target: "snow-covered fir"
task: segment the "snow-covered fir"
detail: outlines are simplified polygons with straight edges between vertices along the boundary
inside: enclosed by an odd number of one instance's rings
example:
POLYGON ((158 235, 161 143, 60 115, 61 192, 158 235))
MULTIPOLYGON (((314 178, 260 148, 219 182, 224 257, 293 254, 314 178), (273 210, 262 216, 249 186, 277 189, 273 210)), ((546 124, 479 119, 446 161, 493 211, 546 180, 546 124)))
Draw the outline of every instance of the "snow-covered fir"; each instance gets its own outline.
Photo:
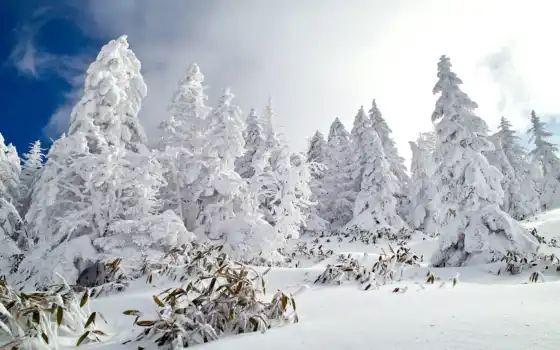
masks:
POLYGON ((504 193, 500 183, 503 177, 497 168, 489 164, 483 153, 494 150, 494 146, 488 138, 488 127, 484 121, 474 113, 478 106, 460 87, 463 82, 451 69, 452 65, 448 57, 442 56, 438 64, 438 80, 432 92, 439 95, 431 120, 436 122, 436 137, 435 160, 439 163, 432 176, 433 187, 437 192, 434 198, 434 207, 438 209, 435 217, 440 235, 440 245, 431 262, 436 266, 458 266, 495 261, 502 258, 509 252, 524 255, 535 253, 537 246, 536 239, 527 233, 523 227, 500 208, 503 201, 504 193))
POLYGON ((408 211, 408 220, 411 226, 416 229, 431 234, 436 233, 437 229, 434 219, 434 214, 437 210, 432 206, 434 205, 433 196, 437 193, 437 189, 432 188, 431 178, 435 169, 433 154, 435 146, 435 134, 431 132, 421 133, 416 141, 409 141, 412 153, 411 169, 410 188, 410 199, 408 211))
POLYGON ((477 105, 463 90, 447 56, 440 57, 434 95, 438 96, 431 120, 434 126, 409 143, 412 155, 409 173, 392 131, 374 99, 368 112, 361 106, 349 133, 338 116, 330 125, 327 138, 317 129, 304 150, 294 150, 274 125, 280 123, 270 97, 264 109, 242 112, 229 88, 223 89, 217 101, 208 100, 204 77, 198 64, 190 64, 175 90, 155 141, 150 143, 137 116, 148 93, 140 62, 123 35, 104 46, 87 70, 82 99, 72 108, 69 129, 47 148, 37 140, 22 156, 0 135, 0 348, 28 350, 56 349, 74 344, 104 350, 147 348, 177 349, 205 342, 208 348, 340 349, 341 339, 348 349, 360 349, 374 341, 387 348, 415 348, 420 337, 433 337, 440 342, 428 348, 553 348, 557 345, 552 320, 557 285, 537 283, 560 280, 558 221, 560 217, 560 161, 545 122, 532 111, 529 150, 525 150, 514 126, 503 116, 496 132, 490 136, 486 122, 476 114, 477 105), (485 318, 495 312, 512 317, 511 302, 522 299, 524 303, 513 314, 548 332, 527 332, 525 325, 508 334, 511 344, 497 344, 499 330, 486 331, 478 313, 472 313, 469 301, 473 293, 493 302, 481 308, 485 318), (460 339, 443 336, 459 318, 483 335, 460 339), (434 327, 425 328, 422 321, 391 312, 400 307, 417 314, 432 315, 434 327), (233 336, 288 325, 266 336, 233 336), (346 334, 347 322, 370 325, 346 334), (373 299, 380 308, 373 319, 367 307, 373 299), (310 332, 306 324, 329 323, 310 332), (451 312, 440 304, 459 305, 451 312), (322 288, 309 288, 310 284, 326 285, 322 288), (131 326, 127 316, 137 317, 131 326), (342 283, 353 288, 336 288, 342 283))
POLYGON ((531 160, 535 166, 539 167, 542 173, 542 178, 539 184, 541 196, 540 202, 543 210, 559 207, 560 203, 560 160, 557 154, 558 150, 557 146, 547 140, 553 134, 546 130, 546 125, 534 111, 531 112, 531 127, 528 132, 535 147, 529 153, 531 160))

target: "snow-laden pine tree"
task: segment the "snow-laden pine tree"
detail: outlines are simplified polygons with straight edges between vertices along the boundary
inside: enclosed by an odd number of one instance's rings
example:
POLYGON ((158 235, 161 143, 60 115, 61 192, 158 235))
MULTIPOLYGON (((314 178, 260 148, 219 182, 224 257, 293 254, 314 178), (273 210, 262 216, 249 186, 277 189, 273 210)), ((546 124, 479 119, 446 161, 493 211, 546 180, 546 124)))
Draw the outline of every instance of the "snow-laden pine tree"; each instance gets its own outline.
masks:
POLYGON ((31 205, 26 217, 30 225, 30 231, 37 243, 33 255, 23 261, 20 270, 27 283, 41 285, 49 284, 55 272, 62 274, 70 281, 75 280, 82 266, 77 266, 77 261, 93 261, 118 256, 136 260, 153 250, 164 250, 176 244, 187 242, 191 237, 182 225, 176 225, 177 219, 171 212, 156 216, 159 206, 156 196, 159 189, 164 183, 161 166, 146 146, 146 137, 137 117, 143 99, 146 95, 147 90, 140 72, 140 63, 129 47, 125 35, 104 45, 97 58, 88 69, 82 98, 73 109, 68 134, 55 141, 48 154, 46 163, 32 195, 31 205), (39 261, 47 262, 48 268, 43 268, 39 261))
POLYGON ((377 104, 374 99, 371 104, 371 108, 369 111, 369 117, 371 120, 373 128, 379 137, 383 146, 383 151, 385 151, 385 156, 393 173, 397 178, 401 184, 401 186, 405 191, 409 179, 404 162, 404 158, 399 155, 395 141, 391 136, 393 132, 377 106, 377 104))
POLYGON ((43 160, 44 156, 40 141, 36 141, 31 144, 29 151, 23 155, 23 159, 19 181, 19 198, 18 209, 22 217, 24 217, 29 209, 32 192, 43 168, 43 160))
POLYGON ((546 123, 542 122, 539 116, 536 115, 535 111, 531 111, 531 121, 532 127, 527 131, 530 135, 530 141, 534 143, 534 148, 529 152, 532 162, 540 167, 542 174, 542 178, 540 182, 541 202, 541 206, 543 210, 549 210, 560 206, 560 160, 557 154, 558 150, 558 146, 546 140, 554 134, 546 130, 546 123))
POLYGON ((521 145, 520 140, 508 119, 502 116, 499 126, 499 129, 495 136, 500 142, 501 146, 507 160, 513 169, 515 178, 513 188, 506 196, 510 196, 509 203, 510 210, 508 211, 515 219, 522 220, 536 213, 540 207, 540 193, 537 185, 540 180, 539 176, 534 176, 534 172, 528 158, 527 152, 521 145))
POLYGON ((356 176, 359 181, 359 188, 354 207, 354 217, 346 226, 348 230, 360 230, 378 233, 390 233, 395 234, 406 228, 406 224, 397 213, 397 202, 395 194, 399 191, 399 181, 391 170, 385 155, 382 143, 377 133, 373 128, 371 119, 366 116, 362 106, 357 115, 352 132, 353 140, 353 147, 356 157, 355 162, 361 166, 356 176))
POLYGON ((194 185, 200 188, 197 199, 199 210, 197 217, 197 226, 195 231, 199 237, 207 237, 213 240, 223 240, 231 253, 244 260, 249 259, 266 250, 269 254, 269 241, 272 235, 272 229, 257 212, 254 195, 250 192, 247 183, 235 170, 235 160, 245 153, 243 133, 245 127, 239 107, 232 104, 233 94, 226 88, 217 106, 209 115, 207 119, 209 126, 205 135, 206 143, 202 148, 202 153, 204 164, 201 174, 194 185))
POLYGON ((16 149, 11 145, 5 145, 5 140, 0 133, 0 266, 1 274, 7 274, 11 267, 9 259, 16 254, 20 254, 22 248, 26 248, 27 244, 23 223, 21 218, 16 209, 18 196, 20 167, 16 149))
POLYGON ((0 133, 0 197, 5 199, 16 206, 19 195, 19 187, 20 163, 19 157, 15 148, 12 144, 6 145, 4 138, 0 133))
POLYGON ((335 230, 344 226, 352 219, 354 203, 356 195, 353 184, 352 150, 350 139, 350 135, 338 117, 337 117, 330 126, 329 134, 327 143, 326 169, 323 180, 323 191, 319 199, 320 217, 328 221, 331 229, 335 230))
POLYGON ((535 252, 538 243, 521 225, 500 209, 504 194, 500 183, 502 176, 497 169, 489 164, 483 152, 493 150, 493 145, 487 138, 488 128, 486 123, 473 112, 478 106, 460 88, 462 82, 452 70, 449 58, 442 56, 438 64, 438 80, 432 92, 439 95, 432 117, 432 122, 437 122, 436 129, 437 137, 435 155, 438 165, 432 177, 432 182, 436 190, 434 206, 438 211, 435 218, 439 228, 439 246, 432 258, 433 266, 460 266, 467 264, 486 263, 500 258, 509 251, 524 254, 535 252))
POLYGON ((309 143, 307 154, 307 162, 314 162, 323 164, 325 160, 326 150, 326 142, 323 134, 317 130, 311 139, 309 143))
POLYGON ((255 158, 260 154, 262 149, 266 147, 265 142, 265 129, 262 121, 258 116, 254 108, 251 110, 247 118, 246 128, 243 134, 245 141, 245 151, 244 155, 236 160, 236 171, 245 179, 249 179, 255 175, 254 163, 260 161, 255 158))
POLYGON ((512 193, 516 193, 519 194, 520 189, 520 185, 516 178, 514 170, 506 156, 502 146, 501 140, 495 134, 488 137, 488 140, 493 143, 493 149, 488 151, 484 151, 483 154, 488 160, 489 164, 497 168, 502 175, 501 186, 504 193, 502 204, 500 205, 501 209, 517 220, 513 207, 514 203, 512 200, 512 193))
POLYGON ((212 108, 205 106, 208 98, 205 93, 204 76, 201 72, 199 66, 194 62, 188 69, 186 74, 180 81, 178 87, 173 96, 171 104, 168 109, 171 115, 171 118, 159 124, 162 131, 162 138, 160 142, 160 150, 171 145, 185 147, 189 152, 194 153, 204 142, 204 134, 207 126, 206 117, 212 108))
POLYGON ((170 118, 160 124, 162 134, 159 144, 158 159, 164 168, 164 177, 167 184, 161 190, 161 195, 163 208, 174 210, 182 219, 191 231, 196 227, 196 218, 199 210, 197 200, 201 190, 195 181, 200 177, 203 166, 202 146, 205 142, 204 135, 208 127, 206 118, 212 108, 206 106, 207 97, 205 93, 204 78, 197 63, 193 63, 188 69, 174 94, 171 104, 168 109, 171 113, 170 118))
POLYGON ((369 111, 369 116, 372 122, 373 129, 377 132, 383 147, 384 152, 391 171, 398 180, 399 188, 395 194, 398 202, 398 213, 405 218, 409 200, 408 186, 409 178, 404 162, 404 158, 400 156, 397 148, 395 142, 392 137, 392 131, 383 117, 382 114, 377 106, 375 99, 373 99, 371 108, 369 111))
POLYGON ((302 166, 302 168, 308 168, 310 175, 309 185, 311 192, 310 199, 317 204, 309 208, 307 223, 307 230, 313 232, 321 232, 327 229, 327 222, 321 216, 326 210, 319 198, 323 197, 325 192, 324 179, 325 173, 327 169, 326 161, 327 151, 327 145, 323 134, 317 130, 310 140, 306 156, 307 162, 306 166, 302 166))
POLYGON ((431 186, 431 179, 435 166, 433 158, 433 153, 435 145, 435 134, 432 132, 420 133, 416 142, 409 142, 412 151, 411 172, 411 176, 409 186, 410 190, 409 219, 409 223, 416 229, 429 234, 435 234, 437 227, 435 226, 433 214, 436 209, 432 207, 433 203, 432 195, 434 192, 431 186))

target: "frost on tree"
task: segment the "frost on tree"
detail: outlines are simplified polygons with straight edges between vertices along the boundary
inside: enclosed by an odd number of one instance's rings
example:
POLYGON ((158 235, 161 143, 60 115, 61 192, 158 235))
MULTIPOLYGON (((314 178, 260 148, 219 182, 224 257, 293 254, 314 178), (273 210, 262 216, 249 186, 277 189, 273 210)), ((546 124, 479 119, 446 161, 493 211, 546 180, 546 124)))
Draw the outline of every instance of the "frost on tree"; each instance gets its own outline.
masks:
POLYGON ((249 179, 255 175, 255 171, 254 164, 258 161, 257 157, 262 154, 262 150, 266 147, 265 142, 266 141, 265 134, 265 129, 262 120, 257 115, 256 110, 252 108, 247 118, 246 128, 243 134, 245 141, 245 151, 244 155, 236 160, 236 170, 242 178, 249 179))
POLYGON ((534 148, 528 153, 534 163, 539 166, 543 176, 540 184, 542 210, 549 210, 560 206, 560 160, 557 154, 558 150, 558 146, 546 140, 554 134, 546 130, 546 124, 536 115, 535 111, 531 111, 531 122, 532 126, 528 131, 530 135, 530 141, 534 143, 534 148))
MULTIPOLYGON (((170 247, 160 246, 156 238, 157 230, 135 231, 136 241, 132 242, 128 232, 115 230, 119 222, 127 223, 137 220, 159 222, 166 226, 169 220, 162 220, 158 215, 159 205, 157 196, 159 189, 164 183, 161 166, 146 146, 146 138, 137 117, 146 88, 139 70, 140 65, 124 36, 104 46, 95 61, 88 69, 83 97, 73 109, 68 134, 55 141, 47 156, 47 161, 33 192, 31 206, 25 218, 30 224, 30 232, 37 244, 32 255, 23 261, 20 271, 27 284, 38 286, 48 284, 56 271, 72 281, 80 274, 74 262, 78 260, 93 261, 122 255, 122 247, 126 245, 138 246, 138 242, 152 242, 148 248, 164 250, 170 247), (40 268, 39 260, 48 262, 49 270, 40 268)), ((136 256, 127 256, 132 260, 140 258, 142 252, 138 251, 136 256)), ((184 231, 180 230, 169 235, 184 235, 184 231)))
POLYGON ((406 224, 396 212, 397 206, 396 194, 399 189, 399 181, 394 175, 386 158, 381 141, 372 125, 371 119, 367 118, 362 107, 355 120, 352 132, 356 159, 356 163, 360 164, 359 175, 359 188, 354 207, 354 218, 345 226, 349 230, 360 230, 379 233, 396 233, 406 228, 406 224))
POLYGON ((485 154, 490 164, 495 166, 503 176, 501 183, 504 194, 503 202, 500 208, 517 220, 521 220, 536 212, 539 204, 535 189, 530 183, 527 183, 525 177, 529 176, 524 150, 520 146, 514 132, 510 130, 506 120, 503 117, 500 126, 500 130, 489 138, 494 145, 494 150, 485 152, 485 154), (516 163, 516 167, 512 166, 516 163), (525 187, 522 185, 530 185, 525 187))
POLYGON ((331 229, 337 229, 342 227, 352 219, 354 203, 356 195, 353 184, 352 150, 350 140, 350 135, 338 117, 336 118, 331 125, 327 142, 327 147, 325 163, 326 167, 325 173, 323 179, 323 190, 319 199, 320 207, 321 210, 319 215, 329 223, 331 229))
POLYGON ((374 99, 372 102, 372 106, 369 112, 369 117, 371 120, 373 128, 379 136, 380 140, 382 144, 386 159, 390 166, 390 170, 397 179, 399 188, 395 193, 398 205, 397 211, 402 217, 406 217, 406 211, 408 208, 408 187, 409 177, 404 163, 404 159, 399 154, 395 142, 392 137, 392 131, 383 117, 374 99))
POLYGON ((307 162, 312 163, 310 162, 322 163, 322 165, 325 161, 326 146, 326 142, 323 134, 317 130, 311 139, 309 145, 307 155, 307 162))
POLYGON ((162 135, 159 145, 158 159, 164 167, 164 177, 167 183, 161 191, 162 204, 164 209, 174 210, 183 220, 189 229, 194 229, 196 225, 196 216, 198 212, 197 198, 202 188, 193 184, 201 175, 204 160, 201 147, 204 141, 204 134, 207 128, 206 118, 211 109, 206 106, 207 97, 205 93, 204 77, 197 64, 191 64, 185 76, 180 82, 168 109, 171 114, 169 119, 161 123, 160 127, 162 135))
POLYGON ((507 118, 502 117, 499 126, 498 132, 494 135, 495 143, 499 141, 503 153, 513 172, 509 185, 504 186, 505 195, 507 199, 504 200, 504 207, 511 216, 518 220, 524 219, 536 213, 540 207, 540 195, 538 187, 539 176, 535 174, 529 161, 527 153, 521 145, 520 139, 512 128, 511 124, 507 118), (505 187, 511 188, 506 192, 505 187))
POLYGON ((421 133, 416 142, 409 142, 412 152, 410 188, 410 202, 408 211, 409 215, 409 223, 416 229, 431 234, 435 234, 437 228, 434 222, 433 196, 436 189, 432 188, 431 178, 435 167, 433 157, 433 153, 435 145, 435 135, 432 131, 425 133, 421 133))
POLYGON ((473 112, 478 106, 460 88, 462 82, 451 69, 451 64, 447 56, 442 56, 438 64, 438 80, 432 92, 439 95, 431 120, 437 122, 436 129, 437 137, 435 155, 439 163, 432 177, 432 182, 437 190, 434 206, 437 210, 436 221, 439 227, 439 247, 432 257, 433 266, 461 266, 466 264, 487 263, 500 258, 510 250, 523 255, 535 252, 538 243, 521 225, 500 209, 504 194, 500 183, 502 176, 498 170, 489 164, 483 153, 492 150, 493 146, 487 137, 488 128, 485 122, 473 112))
POLYGON ((161 139, 160 148, 164 148, 171 145, 183 147, 191 153, 196 151, 203 142, 203 137, 206 127, 206 117, 210 111, 206 104, 208 98, 205 93, 204 76, 201 72, 199 67, 195 62, 189 68, 187 72, 180 82, 178 87, 174 94, 171 104, 168 109, 171 115, 170 119, 163 122, 160 126, 163 134, 161 139))
POLYGON ((30 146, 29 152, 23 155, 23 159, 20 176, 19 177, 19 198, 18 209, 22 217, 25 216, 29 208, 32 192, 43 168, 43 152, 40 141, 36 141, 30 146))
POLYGON ((309 182, 311 193, 310 199, 317 204, 311 207, 308 214, 307 230, 314 232, 321 232, 327 229, 328 224, 326 220, 322 218, 322 214, 327 210, 319 199, 323 197, 325 193, 324 178, 327 167, 326 163, 327 149, 327 145, 323 134, 317 131, 310 140, 306 157, 307 161, 305 168, 308 168, 310 177, 309 182))
POLYGON ((271 228, 256 211, 255 199, 250 191, 246 181, 235 171, 235 160, 245 153, 243 133, 245 126, 241 116, 239 107, 232 104, 233 95, 227 88, 221 97, 217 107, 211 112, 207 119, 209 127, 205 135, 207 141, 202 150, 204 165, 202 171, 202 176, 197 179, 195 184, 200 190, 197 199, 199 209, 195 231, 199 237, 222 241, 231 254, 243 260, 250 259, 260 252, 254 246, 267 251, 266 243, 272 234, 271 228))
POLYGON ((20 254, 22 248, 27 248, 27 239, 22 221, 17 211, 16 206, 18 197, 19 181, 19 159, 15 148, 11 145, 6 146, 2 135, 0 133, 0 271, 0 275, 5 274, 10 270, 10 258, 16 254, 20 254))

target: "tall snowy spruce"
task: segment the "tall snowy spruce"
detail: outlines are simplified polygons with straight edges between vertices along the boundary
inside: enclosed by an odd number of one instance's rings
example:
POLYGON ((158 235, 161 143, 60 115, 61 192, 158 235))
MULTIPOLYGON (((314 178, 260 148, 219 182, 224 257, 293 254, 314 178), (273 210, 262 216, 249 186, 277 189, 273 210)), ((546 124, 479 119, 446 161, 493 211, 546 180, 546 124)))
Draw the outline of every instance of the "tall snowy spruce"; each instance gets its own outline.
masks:
POLYGON ((385 155, 382 143, 377 133, 373 128, 371 119, 367 117, 362 107, 356 116, 352 132, 353 140, 353 148, 355 156, 354 164, 359 164, 360 168, 355 170, 355 178, 358 182, 359 191, 357 195, 354 207, 354 218, 345 226, 349 230, 367 231, 378 233, 388 233, 395 234, 406 228, 406 224, 397 213, 397 202, 395 194, 399 191, 399 182, 391 170, 385 155))
POLYGON ((19 181, 19 198, 18 209, 22 217, 24 217, 29 209, 32 192, 43 168, 43 164, 44 156, 40 141, 35 141, 30 147, 29 152, 23 155, 23 159, 19 181))
POLYGON ((237 258, 247 261, 253 258, 260 253, 270 259, 275 250, 272 246, 273 236, 272 228, 257 211, 256 196, 251 191, 246 181, 235 170, 235 160, 245 154, 243 132, 245 128, 239 107, 232 104, 233 95, 227 88, 221 97, 217 107, 210 113, 207 119, 208 128, 205 134, 207 142, 202 148, 202 155, 204 162, 200 175, 194 184, 202 190, 198 193, 197 202, 199 206, 195 231, 200 238, 207 238, 223 242, 230 253, 237 258))
POLYGON ((532 127, 527 131, 530 135, 530 141, 534 143, 534 148, 529 152, 532 162, 539 167, 542 173, 542 178, 539 185, 541 194, 541 207, 544 211, 556 208, 560 206, 560 160, 557 154, 558 150, 558 146, 546 140, 554 134, 546 130, 546 123, 542 122, 539 116, 536 115, 535 111, 531 111, 531 121, 532 127))
POLYGON ((27 243, 22 220, 16 208, 18 196, 20 167, 16 149, 11 145, 6 145, 3 137, 0 133, 0 269, 5 275, 11 268, 10 258, 17 254, 21 253, 21 249, 26 247, 27 243))
POLYGON ((245 141, 245 152, 242 157, 238 158, 236 161, 236 171, 245 179, 249 179, 255 175, 255 163, 259 162, 258 157, 263 154, 263 151, 266 146, 265 141, 266 143, 265 127, 262 121, 258 116, 255 109, 251 109, 246 122, 246 128, 243 134, 245 141))
POLYGON ((326 220, 322 218, 322 214, 327 210, 319 199, 324 196, 326 190, 324 182, 324 178, 327 167, 326 163, 327 151, 327 145, 323 134, 317 130, 310 140, 306 156, 306 166, 302 165, 301 169, 309 168, 309 172, 310 178, 308 182, 311 193, 310 199, 317 204, 312 206, 308 214, 307 227, 307 231, 314 232, 321 232, 327 230, 328 224, 326 220))
POLYGON ((397 201, 397 211, 403 218, 406 217, 409 203, 409 195, 408 191, 409 177, 404 163, 404 159, 399 154, 395 142, 392 137, 392 131, 383 117, 382 114, 377 106, 375 99, 372 99, 372 106, 368 113, 374 129, 378 135, 382 144, 385 155, 391 171, 398 181, 398 188, 395 194, 397 201))
POLYGON ((439 247, 432 257, 433 266, 462 266, 468 264, 486 263, 499 259, 509 251, 523 255, 537 251, 537 242, 520 224, 499 208, 504 196, 500 183, 502 176, 497 169, 489 164, 483 153, 492 150, 493 146, 487 137, 488 129, 486 123, 473 112, 478 106, 460 88, 462 82, 451 69, 452 65, 446 56, 442 56, 438 64, 438 80, 432 92, 439 95, 432 117, 432 122, 437 122, 436 129, 437 136, 435 157, 439 164, 432 177, 433 184, 437 190, 434 206, 438 211, 435 218, 439 228, 439 247))
POLYGON ((520 144, 519 138, 511 127, 510 122, 502 116, 498 131, 489 138, 494 143, 494 150, 485 153, 491 165, 496 166, 503 176, 502 182, 502 187, 504 191, 504 199, 501 208, 517 220, 522 220, 536 213, 539 209, 539 196, 535 182, 540 179, 534 178, 527 160, 527 154, 520 144))
POLYGON ((162 138, 160 142, 160 148, 171 145, 180 146, 185 148, 192 153, 203 143, 204 134, 207 124, 205 119, 211 109, 205 105, 208 98, 205 93, 204 76, 201 72, 199 66, 194 62, 188 69, 186 74, 180 81, 178 87, 173 96, 172 101, 168 109, 172 117, 161 123, 160 128, 162 131, 162 138))
POLYGON ((136 261, 153 250, 160 251, 180 243, 186 243, 191 237, 177 217, 171 211, 158 215, 159 205, 156 197, 159 189, 164 183, 161 166, 146 146, 146 137, 137 117, 143 99, 148 91, 140 73, 140 63, 128 46, 125 35, 104 46, 93 63, 88 68, 83 97, 73 109, 68 134, 55 141, 47 156, 47 161, 32 195, 31 205, 26 217, 30 225, 30 232, 37 243, 32 255, 23 261, 20 271, 26 285, 43 286, 53 281, 55 271, 73 282, 82 269, 99 259, 123 257, 136 261))
POLYGON ((193 63, 188 69, 186 74, 180 81, 178 87, 173 96, 171 104, 168 109, 171 114, 170 118, 160 124, 162 134, 159 145, 158 159, 164 168, 164 177, 167 183, 161 190, 161 195, 163 208, 173 210, 181 217, 187 227, 191 230, 195 230, 198 211, 197 199, 203 189, 198 184, 196 180, 201 176, 204 161, 203 160, 202 146, 207 128, 207 117, 212 109, 205 105, 208 98, 205 93, 204 78, 197 63, 193 63))
POLYGON ((433 197, 435 190, 432 186, 431 179, 435 166, 433 159, 433 153, 435 145, 435 134, 432 132, 420 133, 416 142, 410 141, 409 143, 412 151, 411 172, 411 176, 409 185, 410 191, 410 200, 408 212, 409 216, 409 223, 416 229, 428 234, 432 234, 436 233, 437 228, 434 222, 433 214, 436 210, 433 207, 433 197))
POLYGON ((327 147, 325 163, 326 167, 325 173, 323 179, 323 190, 319 198, 321 212, 318 214, 329 223, 331 229, 335 230, 340 228, 347 224, 353 217, 353 209, 356 196, 356 192, 353 185, 352 148, 351 147, 350 135, 338 117, 333 122, 330 127, 327 143, 327 147))

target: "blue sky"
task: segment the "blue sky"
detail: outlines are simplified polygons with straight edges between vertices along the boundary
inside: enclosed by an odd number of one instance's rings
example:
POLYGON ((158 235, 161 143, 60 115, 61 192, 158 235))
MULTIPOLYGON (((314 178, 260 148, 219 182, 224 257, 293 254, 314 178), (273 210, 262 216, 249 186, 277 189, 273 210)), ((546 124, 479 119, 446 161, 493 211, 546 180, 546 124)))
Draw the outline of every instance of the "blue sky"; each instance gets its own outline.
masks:
POLYGON ((26 150, 29 143, 39 139, 48 144, 51 136, 55 137, 59 131, 49 132, 48 127, 51 116, 67 101, 69 93, 74 89, 73 80, 83 72, 86 62, 95 58, 96 50, 105 41, 101 38, 91 38, 75 25, 75 19, 80 15, 75 8, 66 5, 64 1, 49 1, 47 6, 45 1, 36 0, 1 1, 0 9, 0 96, 3 96, 0 108, 0 129, 7 142, 14 143, 20 152, 26 150))
MULTIPOLYGON (((321 0, 321 6, 299 0, 204 0, 13 0, 0 3, 0 132, 22 152, 36 139, 47 141, 65 131, 71 109, 80 97, 85 69, 105 42, 127 33, 132 49, 142 62, 142 71, 148 87, 148 96, 143 104, 140 119, 150 138, 157 137, 157 124, 167 116, 166 109, 178 81, 190 63, 197 62, 205 75, 211 106, 224 88, 230 87, 245 115, 251 107, 261 111, 271 94, 277 115, 274 124, 294 149, 301 150, 317 128, 325 134, 336 116, 349 128, 360 105, 368 106, 374 97, 393 130, 397 145, 406 159, 410 155, 408 141, 416 139, 418 132, 428 130, 435 99, 431 92, 436 79, 436 63, 443 52, 451 57, 454 68, 465 83, 464 89, 479 105, 479 114, 494 128, 502 114, 507 115, 519 130, 527 130, 528 111, 533 108, 546 119, 560 115, 560 101, 556 84, 560 79, 560 52, 549 42, 556 42, 560 26, 555 17, 556 1, 474 0, 467 2, 451 2, 447 0, 353 0, 351 5, 339 0, 321 0)), ((550 130, 560 134, 560 124, 554 119, 550 130)))

